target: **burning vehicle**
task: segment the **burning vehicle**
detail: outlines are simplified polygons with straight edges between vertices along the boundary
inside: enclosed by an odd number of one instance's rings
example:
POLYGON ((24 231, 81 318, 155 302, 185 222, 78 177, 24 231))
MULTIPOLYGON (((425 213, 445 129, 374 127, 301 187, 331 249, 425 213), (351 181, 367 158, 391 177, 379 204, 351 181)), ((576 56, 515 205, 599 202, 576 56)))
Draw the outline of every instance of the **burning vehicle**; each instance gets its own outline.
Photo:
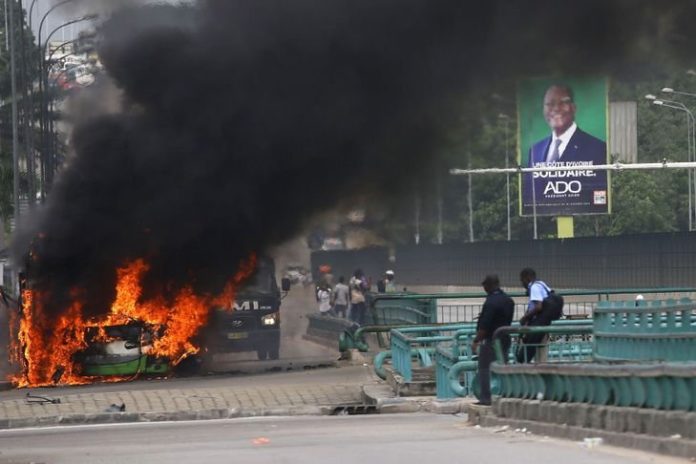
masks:
MULTIPOLYGON (((22 280, 22 296, 21 309, 15 322, 15 338, 12 351, 22 371, 13 379, 18 387, 63 384, 82 384, 102 380, 123 380, 124 376, 146 375, 163 376, 182 364, 201 364, 196 360, 208 352, 255 351, 260 359, 278 359, 280 344, 280 310, 281 291, 276 282, 274 261, 269 258, 258 258, 254 255, 241 265, 220 296, 198 295, 190 288, 181 288, 172 299, 158 297, 143 299, 141 281, 149 268, 145 261, 137 260, 118 270, 114 301, 107 315, 96 319, 87 317, 79 298, 72 302, 63 317, 51 326, 47 325, 43 310, 48 297, 33 289, 25 276, 22 280)), ((287 291, 291 285, 284 279, 283 290, 287 291)))
POLYGON ((271 258, 260 258, 255 272, 236 294, 231 311, 226 308, 215 308, 211 316, 211 321, 203 331, 203 345, 211 352, 227 352, 256 351, 259 360, 275 360, 279 359, 280 341, 280 309, 282 294, 290 290, 290 281, 286 278, 282 278, 282 290, 278 287, 275 275, 275 265, 271 258))
POLYGON ((83 351, 76 353, 75 360, 81 367, 80 373, 85 376, 119 376, 143 374, 148 375, 166 375, 171 369, 170 358, 150 356, 153 340, 162 334, 164 327, 152 327, 136 321, 129 324, 104 327, 101 331, 93 326, 87 329, 86 338, 87 347, 83 351))

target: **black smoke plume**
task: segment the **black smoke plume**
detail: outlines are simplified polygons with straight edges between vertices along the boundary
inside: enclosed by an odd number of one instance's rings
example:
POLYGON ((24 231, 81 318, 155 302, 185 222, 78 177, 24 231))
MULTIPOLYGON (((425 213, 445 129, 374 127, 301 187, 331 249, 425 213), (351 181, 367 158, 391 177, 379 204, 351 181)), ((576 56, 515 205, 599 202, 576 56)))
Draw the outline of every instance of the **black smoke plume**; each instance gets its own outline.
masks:
MULTIPOLYGON (((612 68, 636 55, 633 38, 652 31, 651 2, 604 2, 411 0, 211 0, 185 6, 141 6, 118 11, 102 25, 100 55, 109 75, 125 93, 124 111, 83 122, 73 135, 75 154, 64 168, 44 208, 15 241, 15 252, 22 257, 34 250, 28 267, 34 286, 49 293, 52 312, 59 312, 76 291, 87 300, 91 315, 104 312, 113 296, 115 269, 131 259, 144 258, 152 265, 146 280, 146 293, 174 290, 189 282, 200 292, 217 292, 244 258, 295 235, 310 217, 360 193, 378 202, 407 192, 414 179, 427 178, 448 131, 453 130, 474 89, 483 81, 525 73, 569 71, 598 72, 612 68)), ((652 37, 671 44, 672 29, 652 37)))

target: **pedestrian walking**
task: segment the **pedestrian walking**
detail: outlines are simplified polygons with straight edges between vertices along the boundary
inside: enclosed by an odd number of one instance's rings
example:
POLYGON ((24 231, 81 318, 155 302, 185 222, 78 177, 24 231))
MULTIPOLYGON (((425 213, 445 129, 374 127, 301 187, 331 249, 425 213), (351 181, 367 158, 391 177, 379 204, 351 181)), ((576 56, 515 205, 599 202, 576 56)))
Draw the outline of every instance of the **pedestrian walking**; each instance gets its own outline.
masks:
POLYGON ((347 316, 347 312, 350 301, 350 291, 348 285, 345 284, 345 280, 344 276, 340 276, 339 281, 336 285, 333 292, 333 310, 336 316, 346 318, 347 316))
MULTIPOLYGON (((491 405, 490 366, 495 359, 492 336, 499 327, 511 325, 514 313, 514 302, 500 287, 499 277, 494 274, 486 276, 482 283, 483 288, 487 295, 478 319, 476 335, 472 344, 472 353, 478 352, 478 376, 480 391, 478 405, 491 405)), ((503 362, 507 362, 510 345, 510 335, 504 335, 500 337, 503 354, 503 362)))
POLYGON ((354 274, 349 283, 350 291, 350 300, 351 306, 350 317, 352 321, 364 326, 366 314, 366 294, 368 287, 364 274, 361 269, 357 269, 354 274))
POLYGON ((319 310, 321 315, 326 316, 333 315, 332 311, 331 300, 331 290, 327 283, 320 283, 317 292, 317 300, 319 304, 319 310))

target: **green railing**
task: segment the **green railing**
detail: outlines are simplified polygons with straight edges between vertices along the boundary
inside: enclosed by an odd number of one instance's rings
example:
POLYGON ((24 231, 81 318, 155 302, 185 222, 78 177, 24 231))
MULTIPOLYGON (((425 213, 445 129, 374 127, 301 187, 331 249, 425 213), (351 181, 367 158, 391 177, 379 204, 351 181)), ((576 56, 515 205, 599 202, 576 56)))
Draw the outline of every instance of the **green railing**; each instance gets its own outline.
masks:
POLYGON ((436 344, 442 342, 451 342, 460 338, 474 335, 476 331, 476 324, 466 323, 462 324, 412 327, 396 329, 392 329, 390 333, 392 366, 403 378, 407 382, 411 382, 413 377, 412 364, 412 358, 414 354, 418 356, 421 366, 426 367, 432 366, 432 360, 431 355, 434 351, 436 344))
POLYGON ((600 405, 643 407, 658 409, 696 411, 696 397, 693 393, 696 389, 696 362, 685 363, 633 363, 617 364, 595 363, 570 363, 515 365, 493 364, 492 369, 500 381, 500 396, 505 397, 550 400, 562 402, 579 402, 600 405))
MULTIPOLYGON (((435 353, 436 369, 436 380, 437 398, 444 399, 470 395, 478 396, 477 362, 470 352, 469 348, 471 337, 465 342, 468 346, 461 346, 459 353, 451 347, 439 346, 435 353)), ((537 347, 546 349, 546 354, 550 362, 559 362, 574 359, 588 359, 592 353, 590 337, 592 328, 587 321, 556 321, 547 328, 549 332, 557 334, 545 344, 537 347)), ((501 346, 496 350, 500 360, 505 355, 508 363, 515 363, 515 355, 514 350, 504 354, 501 346)), ((500 382, 494 374, 491 379, 491 391, 496 395, 500 390, 500 382)), ((510 328, 523 333, 534 333, 535 329, 517 326, 510 328)), ((512 347, 516 346, 517 338, 513 337, 512 347)))
MULTIPOLYGON (((572 362, 525 364, 511 365, 498 362, 493 364, 492 371, 500 380, 500 393, 503 397, 540 399, 557 401, 689 411, 696 410, 696 356, 694 349, 696 328, 693 302, 683 299, 647 302, 604 302, 595 309, 593 322, 595 351, 593 362, 572 362)), ((557 327, 540 327, 523 330, 548 333, 559 332, 557 327)), ((495 334, 520 334, 523 329, 509 327, 495 334)), ((501 346, 496 340, 496 348, 501 346)))
POLYGON ((671 300, 632 302, 601 302, 594 311, 595 349, 595 359, 601 361, 696 361, 696 305, 689 298, 679 300, 671 300))
POLYGON ((418 295, 403 293, 389 293, 390 298, 385 298, 380 294, 370 294, 368 297, 369 312, 372 320, 372 325, 396 325, 423 324, 436 323, 435 317, 436 300, 428 298, 418 298, 418 295))
MULTIPOLYGON (((412 294, 408 293, 390 294, 372 294, 370 300, 371 313, 376 324, 405 322, 420 318, 425 323, 445 323, 468 322, 475 320, 479 313, 486 296, 484 292, 468 292, 464 293, 430 294, 412 294)), ((678 298, 696 295, 696 288, 686 287, 665 287, 657 288, 580 289, 566 289, 558 291, 566 298, 565 314, 571 317, 589 317, 597 303, 619 297, 623 300, 632 299, 637 295, 643 295, 646 299, 657 298, 678 298)), ((512 291, 507 294, 516 300, 515 320, 524 313, 526 305, 526 294, 521 291, 512 291)))
MULTIPOLYGON (((476 332, 475 324, 465 323, 463 324, 444 324, 395 328, 390 331, 391 349, 377 354, 374 359, 374 368, 377 375, 384 379, 386 375, 383 365, 387 359, 391 359, 392 368, 407 382, 412 382, 414 363, 421 367, 431 367, 435 356, 438 397, 443 398, 471 394, 471 376, 476 369, 476 362, 472 365, 467 363, 474 360, 474 354, 470 352, 471 343, 476 332), (464 383, 460 382, 458 368, 468 372, 464 383), (456 369, 451 369, 456 365, 456 369)), ((590 340, 586 340, 582 343, 560 340, 553 340, 548 354, 551 359, 564 360, 586 358, 591 354, 590 340)), ((553 323, 554 327, 569 327, 588 326, 588 321, 560 320, 553 323)))
MULTIPOLYGON (((370 294, 368 300, 371 318, 371 323, 354 331, 348 330, 339 336, 339 348, 342 352, 352 348, 367 352, 369 348, 364 336, 367 332, 377 334, 380 348, 389 346, 389 342, 382 337, 392 329, 412 325, 417 325, 473 322, 478 315, 486 296, 482 291, 463 293, 429 294, 402 293, 370 294)), ((566 319, 589 318, 598 304, 603 301, 608 301, 612 298, 629 295, 631 299, 640 294, 649 299, 658 296, 669 296, 680 297, 696 293, 696 288, 676 287, 667 288, 632 288, 585 290, 579 289, 558 291, 567 299, 564 311, 566 319)), ((524 312, 526 306, 524 293, 519 291, 507 293, 517 299, 515 320, 519 319, 524 312)))

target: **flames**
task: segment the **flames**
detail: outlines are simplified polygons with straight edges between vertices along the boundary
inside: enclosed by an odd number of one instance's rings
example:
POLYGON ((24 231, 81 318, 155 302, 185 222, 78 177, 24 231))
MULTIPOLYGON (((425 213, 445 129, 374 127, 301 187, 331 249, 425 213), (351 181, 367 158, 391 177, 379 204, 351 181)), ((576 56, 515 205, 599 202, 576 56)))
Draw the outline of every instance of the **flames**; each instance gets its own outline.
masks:
POLYGON ((256 258, 253 254, 249 259, 241 264, 238 271, 225 287, 220 295, 197 295, 190 286, 182 287, 169 302, 162 295, 142 302, 142 279, 149 269, 148 263, 141 259, 128 263, 117 271, 116 296, 107 315, 97 320, 84 318, 83 307, 75 291, 73 301, 57 320, 46 317, 44 305, 48 296, 38 291, 27 289, 22 292, 22 311, 18 323, 19 327, 11 352, 22 367, 21 373, 12 379, 18 387, 33 387, 60 384, 83 384, 93 382, 94 378, 81 375, 79 362, 75 359, 75 355, 86 350, 93 341, 109 342, 106 327, 137 323, 148 328, 150 334, 157 334, 147 341, 147 355, 165 358, 174 366, 187 356, 197 353, 200 349, 192 340, 201 328, 207 323, 211 307, 230 307, 237 287, 252 274, 256 266, 256 258))

